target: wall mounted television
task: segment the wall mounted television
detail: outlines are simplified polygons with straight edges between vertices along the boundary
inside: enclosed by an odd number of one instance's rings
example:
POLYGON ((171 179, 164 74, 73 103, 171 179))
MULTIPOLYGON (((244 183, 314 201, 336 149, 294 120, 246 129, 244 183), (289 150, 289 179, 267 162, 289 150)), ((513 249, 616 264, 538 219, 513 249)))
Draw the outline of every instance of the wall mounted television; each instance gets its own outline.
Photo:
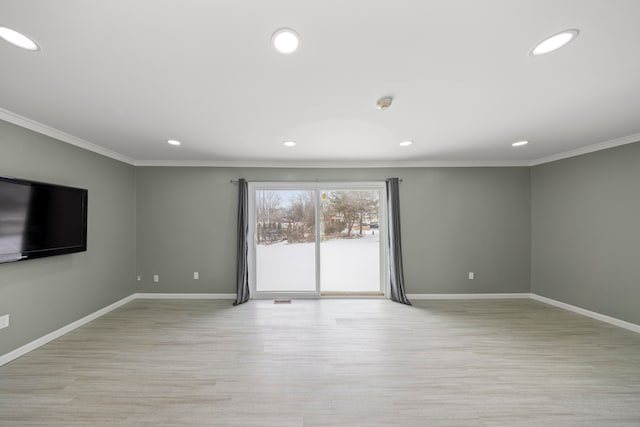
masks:
POLYGON ((87 250, 87 204, 88 190, 0 176, 0 263, 4 263, 85 251, 87 250))

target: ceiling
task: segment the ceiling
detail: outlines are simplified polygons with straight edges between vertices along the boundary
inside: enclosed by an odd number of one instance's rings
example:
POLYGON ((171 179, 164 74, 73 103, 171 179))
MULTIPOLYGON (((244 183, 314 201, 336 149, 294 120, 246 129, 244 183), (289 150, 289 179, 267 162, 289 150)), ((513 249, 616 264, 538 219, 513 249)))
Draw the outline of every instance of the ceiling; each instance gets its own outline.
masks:
POLYGON ((528 164, 598 146, 632 142, 640 139, 640 1, 634 0, 438 0, 306 0, 181 0, 56 0, 3 0, 0 4, 0 25, 28 34, 41 45, 41 52, 26 52, 0 40, 0 118, 10 119, 133 164, 307 165, 528 164), (579 28, 580 36, 561 50, 534 58, 528 53, 540 41, 565 29, 579 28), (281 27, 294 28, 300 36, 300 49, 289 56, 274 51, 270 36, 281 27), (375 108, 377 98, 392 94, 394 105, 384 112, 375 108), (510 143, 525 139, 531 143, 515 149, 510 143), (167 138, 183 141, 179 148, 167 144, 167 138), (292 149, 282 145, 285 139, 298 142, 292 149), (399 147, 403 140, 414 140, 410 147, 399 147))

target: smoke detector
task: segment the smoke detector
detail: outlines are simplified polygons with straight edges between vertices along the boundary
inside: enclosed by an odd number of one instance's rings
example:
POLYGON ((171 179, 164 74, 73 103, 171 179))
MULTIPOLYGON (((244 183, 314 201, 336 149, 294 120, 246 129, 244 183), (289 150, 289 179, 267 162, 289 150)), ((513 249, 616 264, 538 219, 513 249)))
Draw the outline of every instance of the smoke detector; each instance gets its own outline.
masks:
POLYGON ((391 105, 393 101, 393 97, 389 96, 387 96, 379 99, 376 103, 376 107, 380 110, 384 110, 388 109, 391 105))

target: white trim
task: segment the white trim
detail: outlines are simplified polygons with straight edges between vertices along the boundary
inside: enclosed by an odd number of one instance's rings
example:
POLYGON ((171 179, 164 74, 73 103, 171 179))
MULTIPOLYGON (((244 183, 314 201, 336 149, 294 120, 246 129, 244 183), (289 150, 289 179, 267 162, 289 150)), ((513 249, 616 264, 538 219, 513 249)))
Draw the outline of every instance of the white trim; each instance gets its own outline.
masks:
POLYGON ((612 317, 595 312, 569 304, 555 300, 535 294, 530 294, 532 299, 544 303, 573 312, 604 322, 638 333, 640 333, 640 325, 628 322, 612 317))
POLYGON ((237 294, 225 293, 218 294, 214 293, 207 294, 203 293, 198 294, 170 293, 135 293, 112 304, 58 329, 46 335, 28 343, 10 352, 0 356, 0 366, 10 362, 72 331, 136 299, 235 299, 237 294))
POLYGON ((98 145, 0 107, 0 119, 22 127, 116 160, 136 166, 145 167, 218 167, 241 168, 390 168, 467 167, 529 167, 632 143, 640 142, 640 133, 637 133, 575 149, 531 160, 500 160, 434 161, 339 161, 335 162, 319 161, 227 161, 171 160, 138 160, 98 145))
POLYGON ((321 297, 316 294, 314 290, 306 293, 302 292, 280 292, 262 291, 260 292, 250 292, 250 300, 268 300, 281 299, 298 300, 321 299, 321 297))
POLYGON ((469 294, 407 294, 408 300, 460 300, 483 299, 527 299, 531 297, 531 293, 473 293, 469 294))
POLYGON ((118 308, 132 301, 136 298, 135 295, 131 295, 112 304, 71 323, 46 335, 28 343, 4 355, 0 356, 0 366, 10 362, 18 358, 23 355, 28 353, 82 326, 101 316, 118 308))
POLYGON ((371 299, 375 300, 376 299, 384 299, 384 300, 388 299, 386 296, 382 295, 365 295, 351 294, 348 294, 344 295, 324 295, 319 297, 318 299, 365 299, 363 300, 371 299))
MULTIPOLYGON (((236 295, 231 293, 201 293, 197 294, 181 293, 135 293, 67 325, 1 356, 0 357, 0 367, 8 363, 80 327, 136 299, 235 299, 236 295)), ((420 300, 507 299, 531 299, 573 312, 635 332, 640 334, 640 325, 628 322, 545 297, 530 293, 477 293, 475 294, 407 294, 408 299, 420 300)), ((385 297, 363 297, 353 296, 349 298, 381 299, 385 297)), ((321 297, 326 300, 332 297, 321 297)))
POLYGON ((387 295, 386 285, 387 279, 386 272, 388 268, 385 248, 388 237, 387 231, 386 186, 384 180, 368 181, 292 181, 288 182, 276 181, 253 182, 249 181, 248 186, 248 216, 249 228, 247 238, 249 245, 248 257, 249 277, 249 287, 251 299, 291 298, 296 299, 322 298, 321 280, 320 237, 321 229, 320 225, 321 215, 320 190, 327 190, 342 189, 349 190, 374 190, 379 191, 379 212, 378 216, 379 222, 379 263, 380 267, 379 276, 380 281, 378 290, 369 290, 373 292, 382 292, 387 295), (280 190, 301 190, 313 191, 314 195, 315 233, 316 233, 314 254, 315 272, 315 289, 306 291, 257 291, 257 274, 256 201, 257 191, 261 190, 275 191, 280 190))
POLYGON ((432 167, 530 167, 530 161, 526 160, 496 161, 492 160, 480 161, 333 161, 329 162, 325 161, 221 161, 173 160, 140 160, 136 162, 136 166, 145 167, 217 167, 240 168, 332 168, 340 169, 345 168, 409 168, 432 167))
POLYGON ((53 138, 116 160, 133 165, 137 163, 135 159, 129 157, 103 147, 59 130, 23 116, 17 114, 5 109, 0 108, 0 119, 53 138))
POLYGON ((237 294, 227 293, 136 293, 132 295, 137 299, 215 299, 226 300, 231 299, 235 300, 237 294))
POLYGON ((531 293, 480 293, 476 294, 406 294, 410 300, 452 300, 475 299, 531 299, 569 311, 573 312, 607 323, 638 333, 640 333, 640 325, 629 322, 572 305, 535 294, 531 293))
POLYGON ((640 142, 640 133, 634 134, 595 144, 573 150, 567 151, 536 159, 529 162, 528 166, 534 166, 559 160, 578 156, 615 147, 632 143, 640 142))

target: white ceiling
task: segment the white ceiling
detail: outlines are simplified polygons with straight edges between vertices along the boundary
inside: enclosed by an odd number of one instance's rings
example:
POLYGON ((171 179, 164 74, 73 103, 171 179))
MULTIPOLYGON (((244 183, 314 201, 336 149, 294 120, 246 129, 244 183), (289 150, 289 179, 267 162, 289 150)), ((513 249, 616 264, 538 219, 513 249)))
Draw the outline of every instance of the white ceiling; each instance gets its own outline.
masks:
POLYGON ((0 4, 0 24, 28 34, 42 46, 41 52, 27 52, 0 41, 0 105, 5 119, 13 113, 70 135, 67 140, 93 143, 104 152, 136 164, 216 163, 221 164, 387 164, 416 163, 523 164, 601 143, 640 140, 640 0, 392 0, 236 0, 230 1, 180 0, 3 0, 0 4), (571 27, 581 30, 579 37, 563 49, 541 57, 531 57, 528 52, 544 38, 571 27), (280 27, 293 27, 301 37, 300 49, 292 55, 280 55, 271 46, 271 34, 280 27), (396 101, 388 111, 376 110, 375 101, 383 95, 393 95, 396 101), (180 139, 184 144, 176 148, 165 143, 168 138, 180 139), (528 139, 528 146, 512 149, 511 142, 528 139), (409 138, 416 142, 410 147, 399 147, 398 143, 409 138), (283 147, 284 140, 296 140, 296 148, 283 147))

